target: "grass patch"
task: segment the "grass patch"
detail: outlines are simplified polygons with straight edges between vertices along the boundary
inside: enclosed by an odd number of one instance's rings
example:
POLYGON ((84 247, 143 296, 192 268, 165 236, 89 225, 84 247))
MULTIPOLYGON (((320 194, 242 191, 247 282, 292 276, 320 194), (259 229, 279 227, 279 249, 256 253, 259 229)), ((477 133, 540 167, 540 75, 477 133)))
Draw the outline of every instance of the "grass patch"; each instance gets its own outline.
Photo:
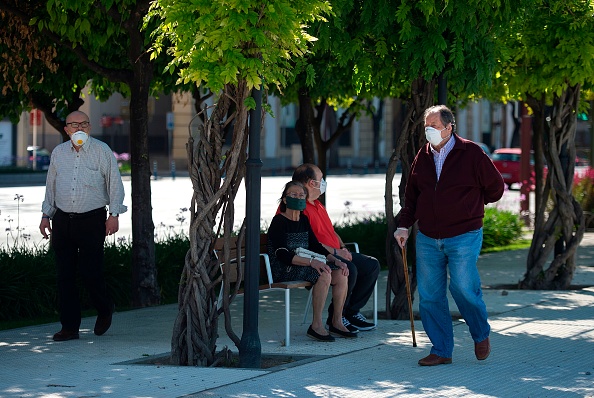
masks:
POLYGON ((490 247, 481 249, 481 254, 491 253, 495 253, 507 251, 527 249, 530 247, 532 241, 529 239, 521 239, 507 245, 502 246, 490 247))

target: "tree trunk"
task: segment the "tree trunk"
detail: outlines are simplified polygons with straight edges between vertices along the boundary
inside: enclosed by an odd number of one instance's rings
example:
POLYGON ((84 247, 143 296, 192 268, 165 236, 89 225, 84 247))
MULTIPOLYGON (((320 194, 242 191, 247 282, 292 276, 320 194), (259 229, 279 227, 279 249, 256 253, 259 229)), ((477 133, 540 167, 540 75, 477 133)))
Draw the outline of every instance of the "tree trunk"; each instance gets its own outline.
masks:
MULTIPOLYGON (((403 124, 387 168, 385 193, 386 215, 388 229, 386 240, 386 254, 389 272, 386 293, 386 315, 388 319, 409 319, 406 290, 402 257, 400 249, 394 239, 393 235, 397 228, 400 215, 394 216, 394 195, 392 191, 392 185, 398 162, 402 165, 402 174, 398 197, 401 208, 404 204, 404 194, 411 168, 411 164, 420 148, 425 143, 423 112, 434 104, 435 81, 426 81, 420 78, 412 82, 411 93, 411 98, 407 100, 406 113, 403 124), (394 299, 390 301, 393 293, 394 299)), ((412 296, 416 288, 416 248, 415 241, 417 229, 415 224, 412 229, 407 245, 407 256, 408 264, 411 269, 409 276, 412 296)))
POLYGON ((314 118, 312 100, 307 89, 299 89, 298 99, 299 103, 299 116, 296 121, 295 130, 300 140, 302 149, 303 163, 310 163, 315 164, 314 136, 313 131, 313 122, 314 118))
POLYGON ((378 164, 380 160, 380 150, 379 152, 380 134, 381 122, 384 116, 384 100, 380 99, 378 102, 378 108, 376 112, 372 112, 373 130, 373 160, 374 164, 378 164))
MULTIPOLYGON (((585 219, 581 207, 572 194, 572 189, 575 166, 575 135, 577 120, 576 116, 579 103, 580 85, 567 86, 560 96, 554 95, 550 122, 544 125, 544 152, 548 165, 548 170, 543 193, 543 199, 537 211, 534 235, 527 259, 527 270, 518 287, 525 289, 564 290, 569 288, 575 271, 576 261, 576 252, 585 230, 585 219), (554 259, 545 270, 545 265, 552 254, 554 259), (562 156, 568 156, 564 164, 562 156)), ((542 114, 544 110, 542 106, 535 106, 535 119, 545 120, 542 114)))
MULTIPOLYGON (((326 105, 324 109, 323 130, 320 130, 319 135, 320 139, 324 141, 328 139, 328 134, 331 134, 337 131, 338 125, 337 111, 333 106, 326 105)), ((327 147, 327 157, 325 175, 327 175, 327 169, 340 168, 340 161, 339 146, 335 140, 333 144, 327 147)), ((314 134, 318 136, 317 132, 314 128, 314 134)))
POLYGON ((158 283, 155 259, 154 226, 152 217, 151 186, 150 178, 151 174, 148 144, 148 100, 150 83, 153 77, 153 67, 149 56, 144 47, 144 38, 140 31, 130 29, 130 40, 129 61, 132 68, 131 79, 128 83, 130 88, 130 137, 131 159, 131 197, 133 205, 131 210, 132 220, 132 307, 145 307, 160 304, 160 289, 158 283))
MULTIPOLYGON (((300 90, 299 99, 299 117, 296 123, 296 130, 300 138, 302 144, 303 162, 315 164, 320 168, 325 179, 327 175, 327 161, 328 151, 344 132, 349 130, 352 125, 356 115, 353 110, 356 105, 356 101, 343 113, 338 121, 332 124, 336 127, 330 134, 330 138, 325 140, 322 136, 322 123, 324 120, 324 113, 327 108, 327 101, 323 97, 315 107, 308 93, 304 90, 300 90), (317 150, 317 163, 316 163, 314 149, 317 150), (315 141, 315 149, 313 144, 315 141)), ((325 197, 323 194, 319 200, 325 205, 325 197)))
POLYGON ((534 190, 535 194, 535 209, 543 209, 543 211, 536 211, 534 217, 533 224, 535 229, 541 229, 544 222, 545 209, 550 191, 548 188, 545 196, 545 179, 544 170, 545 166, 544 161, 545 157, 544 150, 544 146, 545 129, 547 124, 545 117, 547 116, 545 94, 543 93, 539 99, 527 94, 527 103, 533 111, 532 123, 533 137, 532 137, 534 153, 535 186, 534 190))
MULTIPOLYGON (((218 316, 222 311, 225 315, 225 324, 227 332, 237 347, 240 341, 231 328, 229 306, 238 290, 230 291, 230 286, 225 276, 230 272, 229 244, 234 220, 234 200, 245 171, 248 111, 243 104, 250 92, 245 82, 241 82, 238 87, 226 86, 217 103, 213 112, 199 128, 195 141, 191 134, 187 145, 188 161, 193 189, 190 211, 190 227, 189 232, 190 246, 180 280, 178 299, 178 312, 173 329, 171 357, 173 365, 186 365, 209 366, 217 364, 216 342, 218 330, 218 316), (231 147, 224 157, 222 151, 224 130, 233 121, 233 131, 231 147), (215 240, 221 232, 226 241, 223 251, 223 257, 220 261, 215 257, 212 249, 215 240), (224 292, 222 309, 217 308, 217 288, 222 280, 224 292), (236 111, 231 117, 226 117, 230 107, 234 102, 236 111), (219 267, 221 261, 225 264, 222 276, 219 267), (216 219, 221 212, 218 228, 216 219)), ((239 264, 236 269, 240 280, 242 268, 239 264)), ((225 349, 221 355, 227 355, 225 349)))
POLYGON ((318 165, 325 177, 327 174, 327 155, 330 150, 343 133, 347 132, 351 128, 356 116, 356 108, 360 102, 354 102, 343 112, 337 121, 335 111, 332 108, 332 115, 329 116, 327 111, 330 109, 327 104, 327 98, 322 98, 319 104, 315 106, 316 111, 313 128, 315 142, 318 155, 318 165), (331 131, 325 130, 327 136, 329 132, 329 138, 325 139, 322 135, 322 123, 326 117, 334 117, 333 123, 328 123, 326 127, 331 131))

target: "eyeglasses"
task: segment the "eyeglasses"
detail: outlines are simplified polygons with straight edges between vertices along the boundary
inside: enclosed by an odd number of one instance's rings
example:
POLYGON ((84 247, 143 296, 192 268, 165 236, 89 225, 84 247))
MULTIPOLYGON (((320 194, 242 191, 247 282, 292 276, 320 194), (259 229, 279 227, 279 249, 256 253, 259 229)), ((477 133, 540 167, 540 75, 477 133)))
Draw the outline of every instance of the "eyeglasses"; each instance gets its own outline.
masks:
POLYGON ((90 123, 86 121, 82 122, 74 122, 66 123, 66 125, 72 128, 86 128, 88 127, 90 123))
POLYGON ((302 193, 301 194, 293 193, 288 193, 286 196, 293 198, 301 199, 305 199, 306 197, 306 195, 302 193))

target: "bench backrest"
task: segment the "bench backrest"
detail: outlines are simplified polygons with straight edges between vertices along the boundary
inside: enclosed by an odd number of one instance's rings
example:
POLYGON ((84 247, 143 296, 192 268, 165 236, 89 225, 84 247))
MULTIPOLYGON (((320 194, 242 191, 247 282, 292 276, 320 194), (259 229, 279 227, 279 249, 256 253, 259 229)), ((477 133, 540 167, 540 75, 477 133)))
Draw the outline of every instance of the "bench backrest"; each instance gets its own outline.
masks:
MULTIPOLYGON (((259 253, 259 265, 260 269, 259 286, 268 285, 272 282, 271 277, 268 273, 266 267, 267 253, 267 234, 260 234, 259 253)), ((231 237, 229 252, 229 258, 232 264, 236 264, 239 257, 242 257, 242 268, 245 262, 246 248, 245 246, 246 242, 245 236, 240 248, 237 247, 238 236, 231 237)), ((223 251, 224 243, 224 238, 218 238, 215 242, 214 251, 222 267, 225 260, 223 251)), ((228 272, 229 283, 238 283, 238 270, 236 266, 230 266, 228 272)))

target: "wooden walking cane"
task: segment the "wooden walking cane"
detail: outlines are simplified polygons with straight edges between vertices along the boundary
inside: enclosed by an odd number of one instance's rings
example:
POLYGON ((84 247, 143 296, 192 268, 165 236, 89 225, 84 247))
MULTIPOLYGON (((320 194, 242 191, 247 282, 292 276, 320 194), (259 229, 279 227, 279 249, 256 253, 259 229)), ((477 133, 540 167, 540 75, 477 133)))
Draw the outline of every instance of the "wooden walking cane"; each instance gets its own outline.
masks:
POLYGON ((411 330, 413 342, 413 347, 417 347, 416 340, 414 324, 414 317, 412 307, 412 303, 410 285, 408 270, 406 251, 406 247, 402 247, 402 253, 404 273, 406 285, 406 289, 408 302, 409 314, 410 316, 411 330))

